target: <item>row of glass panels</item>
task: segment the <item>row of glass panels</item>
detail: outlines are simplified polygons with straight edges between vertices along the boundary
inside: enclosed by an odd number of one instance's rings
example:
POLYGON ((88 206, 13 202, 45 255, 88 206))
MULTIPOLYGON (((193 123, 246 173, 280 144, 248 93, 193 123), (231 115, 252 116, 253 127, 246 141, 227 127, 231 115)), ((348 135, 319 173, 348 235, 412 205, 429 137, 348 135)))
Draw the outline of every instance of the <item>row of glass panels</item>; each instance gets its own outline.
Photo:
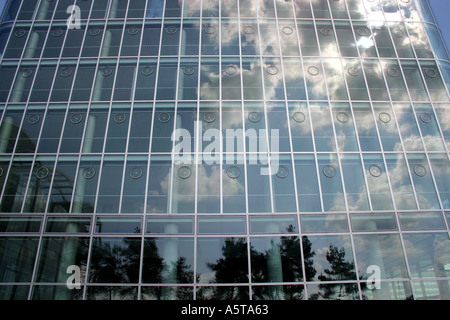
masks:
POLYGON ((413 151, 444 152, 450 148, 450 130, 448 122, 448 104, 434 104, 372 103, 319 102, 315 103, 297 102, 272 102, 252 101, 238 102, 225 101, 220 102, 180 102, 176 104, 172 102, 143 103, 83 104, 52 104, 46 105, 34 104, 24 105, 8 104, 4 111, 0 129, 0 152, 22 154, 37 153, 41 154, 100 153, 167 153, 183 151, 188 154, 195 151, 215 153, 277 152, 390 152, 413 151), (178 146, 185 146, 184 150, 179 150, 178 146), (207 138, 212 134, 215 140, 207 138), (184 140, 179 139, 182 133, 184 140))
MULTIPOLYGON (((146 216, 144 228, 142 222, 142 217, 96 216, 94 224, 89 216, 80 217, 74 216, 68 217, 48 216, 44 219, 40 216, 0 216, 0 232, 8 234, 21 234, 38 233, 58 235, 62 234, 69 235, 79 234, 84 235, 94 234, 119 235, 138 235, 143 233, 147 235, 169 236, 210 235, 246 235, 249 228, 248 233, 253 235, 264 234, 298 234, 300 229, 302 234, 316 234, 347 233, 351 231, 355 233, 390 232, 399 230, 398 222, 402 231, 443 231, 448 229, 441 212, 400 212, 396 214, 392 213, 350 214, 350 228, 347 215, 339 213, 329 214, 316 214, 300 215, 300 228, 297 214, 283 215, 249 215, 248 220, 248 229, 246 216, 191 216, 187 215, 177 216, 166 216, 156 215, 146 216)), ((450 224, 450 212, 445 212, 447 220, 450 224)))
POLYGON ((48 20, 52 19, 66 20, 68 16, 66 9, 71 5, 77 5, 80 9, 80 19, 102 19, 106 17, 110 19, 122 18, 163 17, 167 18, 176 17, 216 17, 220 16, 225 17, 267 17, 290 18, 294 17, 323 19, 321 18, 348 19, 378 19, 399 20, 403 19, 417 21, 423 19, 429 22, 435 23, 427 0, 376 1, 364 0, 329 1, 317 0, 206 0, 199 1, 163 0, 114 0, 91 2, 80 0, 61 0, 56 3, 52 1, 12 0, 10 4, 4 11, 3 21, 14 20, 48 20))
MULTIPOLYGON (((346 154, 324 154, 295 155, 292 160, 291 155, 281 155, 276 159, 279 163, 273 176, 260 174, 267 168, 267 158, 256 155, 238 155, 223 159, 204 156, 197 166, 194 161, 182 164, 173 164, 170 156, 147 155, 113 156, 39 156, 34 159, 26 156, 2 157, 0 182, 4 189, 0 206, 1 212, 102 213, 246 213, 356 211, 413 210, 433 210, 450 207, 450 168, 447 154, 429 154, 430 166, 425 154, 346 154)), ((272 155, 272 166, 276 158, 272 155)))
POLYGON ((0 71, 3 80, 0 86, 0 101, 18 102, 77 101, 94 101, 165 100, 286 100, 305 100, 402 101, 447 102, 449 98, 446 87, 435 62, 427 60, 417 62, 410 60, 328 59, 272 58, 230 57, 226 58, 206 57, 201 59, 195 58, 183 58, 179 61, 175 58, 151 58, 141 59, 139 63, 134 59, 101 59, 97 65, 97 60, 85 59, 78 61, 70 60, 57 62, 56 60, 43 61, 38 65, 35 61, 22 62, 19 67, 15 62, 2 64, 0 71))
MULTIPOLYGON (((104 284, 201 284, 206 285, 223 284, 274 283, 275 297, 284 297, 285 292, 281 285, 287 283, 292 285, 303 282, 314 282, 334 285, 334 294, 341 292, 337 287, 357 281, 364 289, 368 278, 372 275, 371 266, 378 266, 382 281, 397 279, 437 279, 448 278, 450 272, 449 235, 446 231, 433 233, 375 234, 335 235, 275 236, 267 237, 219 237, 175 238, 57 237, 4 237, 0 238, 0 282, 10 285, 16 283, 58 283, 65 284, 69 277, 67 267, 74 265, 80 267, 80 282, 104 284)), ((448 298, 448 287, 441 286, 437 295, 448 298)), ((62 286, 60 294, 70 299, 71 292, 62 286)), ((172 292, 166 292, 165 299, 175 298, 172 292)), ((231 291, 233 299, 239 291, 239 287, 231 291)), ((381 282, 381 287, 386 286, 387 282, 381 282)))
MULTIPOLYGON (((113 56, 162 55, 238 55, 299 56, 301 51, 302 56, 392 57, 407 58, 434 58, 433 50, 438 58, 448 59, 445 47, 435 26, 429 24, 394 22, 387 23, 331 21, 286 20, 282 21, 268 20, 250 20, 186 19, 182 22, 178 20, 158 20, 146 21, 144 27, 141 21, 96 21, 81 25, 79 29, 67 30, 66 23, 36 23, 33 27, 25 23, 17 23, 13 29, 3 57, 7 59, 29 58, 42 58, 69 57, 89 57, 96 56, 109 57, 113 56), (434 45, 432 50, 428 36, 434 45), (141 35, 143 27, 145 34, 141 35)), ((10 29, 4 31, 6 41, 10 29)))
MULTIPOLYGON (((195 292, 196 300, 247 300, 251 298, 255 300, 301 300, 305 299, 314 300, 405 300, 432 300, 449 299, 449 295, 444 293, 442 288, 448 287, 448 281, 443 280, 406 281, 384 282, 380 290, 369 290, 364 283, 338 283, 330 284, 324 283, 318 284, 274 285, 254 284, 250 286, 214 286, 198 285, 194 287, 189 285, 181 285, 176 287, 168 285, 162 286, 150 286, 146 285, 138 286, 105 286, 99 285, 81 286, 82 290, 73 290, 69 292, 66 286, 44 285, 34 285, 31 290, 30 300, 46 300, 65 299, 80 300, 84 298, 88 300, 166 300, 170 299, 183 300, 193 300, 195 292)), ((9 286, 0 286, 0 300, 24 300, 28 298, 30 286, 25 285, 13 285, 9 286)))

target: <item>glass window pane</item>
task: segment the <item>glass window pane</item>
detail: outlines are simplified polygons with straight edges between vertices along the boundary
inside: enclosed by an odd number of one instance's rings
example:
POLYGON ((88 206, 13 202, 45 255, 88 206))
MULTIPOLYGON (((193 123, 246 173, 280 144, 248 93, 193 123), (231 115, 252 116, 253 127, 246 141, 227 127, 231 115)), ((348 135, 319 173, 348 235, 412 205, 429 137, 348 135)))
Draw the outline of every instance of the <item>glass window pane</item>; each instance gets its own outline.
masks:
POLYGON ((35 159, 34 167, 31 174, 28 186, 27 194, 23 211, 33 213, 44 213, 46 210, 47 200, 49 192, 55 164, 55 157, 49 156, 40 156, 35 159))
POLYGON ((393 234, 368 234, 366 235, 355 235, 354 238, 355 249, 360 277, 365 278, 371 276, 371 272, 368 272, 370 266, 376 266, 380 268, 381 275, 381 279, 408 278, 406 264, 401 244, 399 235, 393 234))
POLYGON ((347 216, 343 214, 327 214, 323 215, 300 215, 302 231, 304 233, 343 233, 349 231, 347 216))
POLYGON ((287 155, 272 154, 271 159, 271 169, 274 174, 270 177, 272 178, 273 200, 274 212, 297 212, 296 199, 294 183, 294 175, 291 157, 287 155))
POLYGON ((245 217, 236 216, 234 217, 198 217, 198 233, 201 234, 246 234, 246 222, 245 217))
MULTIPOLYGON (((251 262, 252 282, 301 282, 303 279, 300 251, 300 239, 297 237, 259 237, 257 238, 251 238, 251 262)), ((283 292, 279 286, 270 288, 277 291, 277 295, 284 296, 283 292)))
POLYGON ((194 213, 195 207, 195 187, 196 167, 192 158, 191 161, 180 164, 175 164, 174 169, 172 191, 172 213, 194 213))
POLYGON ((447 156, 443 154, 430 154, 429 156, 437 187, 441 200, 442 206, 446 209, 450 209, 450 169, 449 160, 447 156))
POLYGON ((318 212, 322 211, 321 206, 321 201, 318 181, 316 164, 314 155, 295 155, 295 168, 299 208, 300 212, 318 212))
MULTIPOLYGON (((51 94, 50 101, 68 101, 71 93, 72 85, 75 76, 76 64, 70 60, 66 62, 61 62, 59 67, 56 71, 55 76, 56 80, 45 80, 51 83, 53 82, 53 86, 51 94)), ((52 77, 54 75, 48 75, 52 77)))
POLYGON ((36 146, 38 142, 39 135, 43 121, 45 112, 45 106, 37 105, 30 105, 27 110, 24 117, 16 146, 15 153, 34 153, 36 146))
POLYGON ((391 213, 384 214, 373 214, 369 215, 365 214, 351 214, 351 222, 353 231, 358 232, 368 232, 385 231, 398 230, 395 214, 391 213))
POLYGON ((142 240, 139 238, 113 238, 97 237, 92 239, 92 244, 88 280, 91 283, 137 283, 139 280, 139 270, 141 246, 142 240))
POLYGON ((178 64, 176 58, 166 58, 160 60, 159 67, 158 86, 156 96, 156 100, 175 100, 176 94, 176 84, 178 69, 178 64))
POLYGON ((100 234, 140 234, 142 227, 141 228, 142 222, 140 218, 115 218, 101 217, 97 217, 95 229, 95 233, 100 234))
POLYGON ((422 233, 417 234, 404 234, 403 237, 405 244, 405 248, 412 278, 447 278, 450 273, 445 266, 450 263, 450 256, 448 250, 450 242, 449 235, 446 233, 434 233, 430 234, 422 233))
POLYGON ((393 193, 396 207, 399 210, 412 210, 417 209, 416 201, 414 196, 410 178, 405 159, 403 155, 386 154, 385 156, 393 193))
MULTIPOLYGON (((144 245, 143 268, 142 281, 145 283, 160 283, 165 284, 188 283, 194 283, 194 277, 193 269, 194 265, 194 240, 191 238, 144 238, 144 245)), ((163 300, 176 298, 177 289, 174 290, 169 287, 160 287, 163 300)), ((182 290, 180 287, 178 290, 182 290)))
POLYGON ((172 161, 170 156, 158 156, 152 155, 150 159, 148 190, 148 195, 146 213, 169 213, 169 194, 171 182, 171 175, 172 169, 171 165, 172 161))
POLYGON ((98 195, 96 213, 119 213, 120 196, 122 181, 123 170, 124 160, 122 156, 110 156, 105 158, 103 162, 99 188, 98 195))
POLYGON ((76 233, 80 233, 84 234, 90 232, 91 218, 83 218, 75 217, 71 218, 61 217, 49 217, 47 220, 45 230, 46 233, 67 233, 71 234, 76 233))
POLYGON ((80 148, 82 140, 85 125, 87 110, 88 106, 83 104, 71 104, 67 113, 66 119, 65 120, 64 129, 60 143, 60 153, 76 153, 80 152, 80 148))
POLYGON ((146 233, 149 234, 194 234, 194 217, 154 217, 150 216, 147 220, 147 228, 146 233))
MULTIPOLYGON (((197 241, 197 273, 199 277, 198 283, 248 283, 249 279, 247 244, 246 238, 199 238, 197 241)), ((232 297, 236 294, 240 295, 240 290, 232 290, 232 297)))
MULTIPOLYGON (((35 281, 39 282, 66 283, 68 280, 68 267, 74 265, 80 267, 80 278, 81 282, 84 282, 87 262, 87 257, 89 245, 89 238, 67 237, 50 237, 52 238, 45 237, 42 241, 36 270, 35 281)), ((62 297, 70 292, 65 291, 61 293, 62 297)))
POLYGON ((440 206, 433 180, 425 155, 415 154, 407 154, 407 160, 410 167, 412 178, 417 196, 420 209, 440 209, 440 206))
POLYGON ((130 125, 130 131, 128 145, 128 152, 132 153, 143 152, 149 152, 149 147, 152 122, 153 106, 150 102, 149 104, 143 103, 136 103, 133 107, 132 117, 130 125))
POLYGON ((95 201, 97 190, 98 181, 100 172, 100 168, 101 156, 82 156, 81 159, 78 171, 78 177, 75 189, 73 202, 72 209, 72 213, 93 213, 95 208, 95 201))
POLYGON ((52 189, 49 200, 48 208, 48 212, 61 213, 66 213, 70 212, 70 207, 72 203, 72 196, 75 177, 77 166, 78 156, 61 156, 58 160, 54 174, 53 179, 52 189))
POLYGON ((153 100, 155 95, 155 85, 157 69, 157 58, 141 58, 139 68, 136 81, 136 86, 134 98, 136 100, 153 100))
POLYGON ((358 285, 353 283, 338 283, 334 284, 322 284, 318 285, 314 284, 312 285, 307 285, 308 295, 308 300, 359 300, 359 296, 358 285))
POLYGON ((338 146, 340 151, 357 151, 359 150, 357 138, 353 119, 352 112, 348 103, 332 103, 332 113, 338 146))
POLYGON ((415 296, 416 299, 425 300, 433 300, 442 299, 449 300, 450 298, 449 289, 450 281, 446 280, 427 280, 425 281, 412 281, 412 284, 415 296))
POLYGON ((220 185, 220 165, 213 160, 215 159, 210 159, 208 155, 203 155, 203 161, 198 167, 197 196, 197 213, 220 213, 220 198, 221 194, 220 185))
POLYGON ((325 103, 315 103, 310 105, 310 110, 314 133, 315 146, 317 151, 336 151, 336 142, 332 123, 329 104, 325 103))
POLYGON ((403 149, 398 129, 396 120, 390 104, 378 103, 374 103, 373 105, 375 117, 382 145, 384 151, 402 151, 403 149))
POLYGON ((108 132, 106 137, 105 148, 105 152, 110 153, 114 153, 124 152, 126 148, 127 138, 129 123, 131 105, 126 103, 114 103, 111 109, 111 113, 109 117, 108 132))
POLYGON ((325 236, 303 236, 303 257, 305 261, 305 266, 309 266, 306 276, 308 281, 331 281, 356 280, 356 276, 355 263, 353 255, 352 245, 349 236, 344 235, 340 236, 327 235, 325 236))
POLYGON ((330 211, 338 211, 345 210, 345 203, 343 190, 339 163, 336 154, 318 154, 318 165, 320 180, 323 202, 323 209, 325 212, 330 211))
POLYGON ((341 159, 343 175, 344 179, 348 207, 350 211, 369 211, 369 202, 366 185, 364 173, 362 167, 361 160, 359 155, 344 154, 341 159))
POLYGON ((291 215, 291 216, 255 216, 250 216, 250 231, 252 234, 256 234, 263 233, 261 234, 284 233, 298 233, 298 224, 296 216, 291 215))
POLYGON ((444 151, 445 148, 433 110, 431 105, 427 104, 414 104, 414 108, 425 146, 428 151, 444 151))
POLYGON ((30 237, 26 238, 22 237, 2 237, 0 240, 0 282, 12 283, 13 282, 30 282, 32 277, 33 268, 36 256, 38 245, 38 238, 30 237))
MULTIPOLYGON (((159 52, 159 48, 161 29, 161 20, 145 20, 144 31, 141 48, 141 56, 157 56, 159 52)), ((150 4, 148 8, 152 8, 150 4)))
POLYGON ((308 108, 306 102, 288 102, 289 113, 290 119, 289 118, 291 133, 291 137, 293 147, 293 151, 306 152, 310 152, 314 151, 312 136, 311 126, 308 108))
POLYGON ((145 210, 145 195, 147 171, 148 157, 146 156, 135 156, 129 155, 127 159, 123 184, 121 212, 126 214, 130 213, 143 213, 145 210))
MULTIPOLYGON (((109 115, 109 111, 110 105, 105 103, 106 104, 92 104, 90 108, 85 131, 83 144, 82 153, 99 153, 103 152, 104 142, 106 134, 105 133, 107 125, 109 115)), ((71 121, 73 121, 71 116, 71 121)))
POLYGON ((0 233, 32 233, 39 232, 41 224, 42 218, 40 217, 0 217, 0 233))
POLYGON ((411 286, 410 282, 396 281, 398 282, 386 282, 382 281, 380 289, 375 289, 371 290, 367 288, 361 288, 363 291, 363 299, 368 300, 412 300, 413 298, 411 286))
POLYGON ((22 206, 25 196, 26 189, 31 168, 32 168, 32 159, 27 157, 15 157, 11 165, 10 171, 4 187, 2 199, 1 204, 1 212, 5 213, 10 212, 21 212, 22 206))
POLYGON ((228 157, 222 168, 222 181, 223 213, 242 213, 246 212, 246 186, 245 177, 244 160, 243 156, 238 156, 232 155, 234 161, 230 161, 228 157))
POLYGON ((381 151, 378 134, 376 129, 376 125, 374 119, 371 106, 367 103, 353 103, 353 109, 355 120, 357 130, 359 139, 360 146, 362 151, 381 151))
POLYGON ((372 209, 377 211, 382 210, 394 210, 393 203, 390 188, 388 182, 388 177, 383 160, 382 155, 380 154, 363 154, 364 166, 365 171, 372 205, 372 209))
POLYGON ((444 220, 441 213, 435 212, 437 213, 427 213, 423 212, 421 213, 399 213, 400 222, 402 230, 414 231, 415 230, 439 230, 446 229, 444 220))
POLYGON ((248 194, 248 208, 249 212, 267 213, 271 212, 270 187, 269 175, 261 175, 262 170, 267 170, 267 158, 265 158, 254 155, 247 158, 247 172, 248 194))

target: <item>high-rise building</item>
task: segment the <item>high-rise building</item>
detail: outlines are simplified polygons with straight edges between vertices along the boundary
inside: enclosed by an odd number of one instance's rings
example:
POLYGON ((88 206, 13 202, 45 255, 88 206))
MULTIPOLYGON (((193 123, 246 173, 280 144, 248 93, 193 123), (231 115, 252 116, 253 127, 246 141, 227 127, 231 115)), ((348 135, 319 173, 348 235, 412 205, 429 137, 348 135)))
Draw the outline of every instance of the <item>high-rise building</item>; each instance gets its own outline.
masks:
POLYGON ((0 299, 166 299, 177 300, 226 299, 230 300, 295 299, 450 299, 450 97, 450 59, 427 0, 9 0, 1 2, 0 38, 0 299))

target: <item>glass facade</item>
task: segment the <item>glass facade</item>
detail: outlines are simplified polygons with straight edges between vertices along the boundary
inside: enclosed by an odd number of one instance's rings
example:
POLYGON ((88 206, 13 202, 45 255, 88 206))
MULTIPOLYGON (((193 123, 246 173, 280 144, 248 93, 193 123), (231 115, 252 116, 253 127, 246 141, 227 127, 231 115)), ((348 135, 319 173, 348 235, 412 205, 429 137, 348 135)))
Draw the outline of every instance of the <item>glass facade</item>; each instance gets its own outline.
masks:
POLYGON ((427 0, 58 0, 9 0, 1 10, 0 38, 0 299, 58 300, 77 299, 201 300, 406 299, 450 299, 450 59, 427 0), (374 268, 379 272, 379 287, 370 286, 374 268), (78 276, 79 287, 69 287, 71 276, 78 276))

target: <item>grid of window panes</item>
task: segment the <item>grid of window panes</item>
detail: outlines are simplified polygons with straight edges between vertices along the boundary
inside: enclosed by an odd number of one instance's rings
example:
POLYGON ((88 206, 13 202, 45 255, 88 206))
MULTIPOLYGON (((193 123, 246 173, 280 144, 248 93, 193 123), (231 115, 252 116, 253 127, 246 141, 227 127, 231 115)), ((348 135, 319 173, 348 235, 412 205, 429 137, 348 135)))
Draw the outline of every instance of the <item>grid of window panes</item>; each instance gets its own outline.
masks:
POLYGON ((450 179, 449 56, 426 0, 111 0, 107 1, 63 0, 12 0, 5 6, 0 31, 1 64, 0 69, 0 299, 425 299, 450 299, 450 179), (171 138, 175 128, 190 135, 191 152, 181 164, 173 161, 177 142, 171 138), (81 267, 81 289, 67 289, 70 265, 81 267), (80 28, 67 29, 68 6, 79 6, 80 28), (371 290, 367 283, 374 265, 381 269, 381 290, 371 290), (261 175, 261 169, 278 160, 278 170, 271 175, 261 175), (275 148, 270 129, 279 131, 279 146, 275 148), (264 133, 253 138, 251 132, 264 133))

